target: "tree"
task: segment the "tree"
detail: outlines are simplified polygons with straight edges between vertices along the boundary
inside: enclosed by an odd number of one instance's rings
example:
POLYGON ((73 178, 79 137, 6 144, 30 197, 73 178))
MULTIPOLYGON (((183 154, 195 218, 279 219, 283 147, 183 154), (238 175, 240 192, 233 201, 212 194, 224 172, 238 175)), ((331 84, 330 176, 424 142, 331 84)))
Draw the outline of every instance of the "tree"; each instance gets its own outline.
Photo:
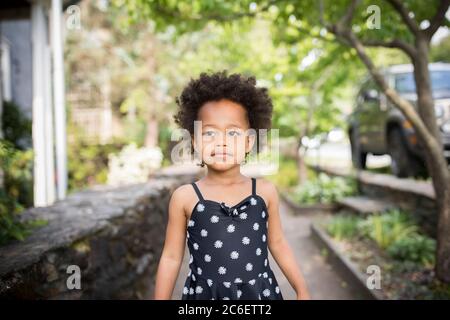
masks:
POLYGON ((400 18, 402 24, 405 28, 403 38, 393 32, 382 37, 370 38, 367 34, 358 35, 354 30, 355 24, 352 23, 357 8, 361 1, 353 0, 340 17, 338 21, 332 20, 330 13, 325 17, 323 1, 320 1, 319 14, 319 22, 340 41, 356 50, 357 55, 364 64, 375 81, 383 92, 405 116, 412 124, 420 140, 426 151, 425 155, 428 170, 432 178, 439 215, 438 219, 437 234, 436 273, 438 278, 446 282, 450 282, 450 175, 443 152, 442 142, 435 116, 430 77, 428 69, 430 44, 432 37, 439 27, 445 23, 445 15, 450 4, 450 0, 442 0, 435 4, 432 15, 419 9, 417 2, 403 2, 396 0, 386 0, 393 10, 389 14, 395 18, 400 18), (366 47, 395 47, 408 55, 414 67, 414 75, 418 100, 418 112, 411 103, 400 96, 395 90, 390 87, 367 53, 366 47), (428 21, 428 26, 422 29, 420 21, 428 21))

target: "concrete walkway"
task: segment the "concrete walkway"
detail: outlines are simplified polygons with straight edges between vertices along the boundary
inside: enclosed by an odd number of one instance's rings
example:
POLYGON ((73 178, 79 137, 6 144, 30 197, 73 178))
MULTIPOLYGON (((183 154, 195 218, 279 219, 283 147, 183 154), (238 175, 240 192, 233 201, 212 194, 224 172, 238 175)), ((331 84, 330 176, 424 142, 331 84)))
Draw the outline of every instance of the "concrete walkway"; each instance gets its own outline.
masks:
MULTIPOLYGON (((319 250, 310 236, 310 224, 314 216, 312 215, 304 215, 300 216, 292 214, 288 206, 284 202, 280 202, 280 214, 283 228, 289 243, 293 250, 306 281, 312 299, 354 299, 356 296, 346 285, 340 277, 332 270, 330 265, 326 263, 319 250)), ((295 292, 271 255, 269 255, 270 263, 281 289, 285 300, 289 300, 296 299, 295 292)), ((184 260, 174 291, 172 299, 177 300, 181 299, 181 294, 188 271, 189 252, 186 245, 184 260)))

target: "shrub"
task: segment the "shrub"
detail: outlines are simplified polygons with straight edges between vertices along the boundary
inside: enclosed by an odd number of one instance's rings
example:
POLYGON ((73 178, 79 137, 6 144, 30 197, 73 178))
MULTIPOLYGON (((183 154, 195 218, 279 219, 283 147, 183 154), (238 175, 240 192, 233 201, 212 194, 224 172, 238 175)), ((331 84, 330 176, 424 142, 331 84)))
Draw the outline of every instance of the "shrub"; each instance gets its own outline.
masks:
POLYGON ((387 249, 387 253, 392 257, 398 260, 406 261, 410 261, 423 264, 424 265, 430 265, 434 264, 435 255, 436 247, 436 241, 433 239, 423 235, 415 234, 410 236, 402 238, 395 242, 387 249))
POLYGON ((399 240, 407 237, 413 234, 416 234, 418 229, 408 214, 398 209, 394 209, 381 214, 379 213, 370 216, 360 224, 361 233, 366 236, 375 241, 380 248, 385 249, 390 246, 395 242, 399 240))
POLYGON ((46 222, 42 220, 23 222, 19 221, 18 216, 24 209, 25 207, 32 206, 33 197, 32 190, 32 167, 33 159, 31 150, 23 151, 17 150, 11 142, 4 140, 0 140, 0 167, 4 173, 4 185, 0 187, 0 246, 12 240, 24 240, 26 236, 30 234, 32 228, 38 226, 45 224, 46 222))
POLYGON ((332 218, 330 222, 326 225, 326 229, 329 234, 334 238, 338 240, 354 238, 358 233, 358 225, 361 219, 355 216, 349 215, 342 215, 340 216, 336 216, 332 218))
POLYGON ((278 171, 276 174, 268 176, 268 180, 272 181, 276 185, 282 189, 287 189, 294 186, 298 183, 298 175, 297 164, 295 160, 287 157, 280 156, 279 161, 279 166, 278 171))
POLYGON ((123 146, 123 142, 119 140, 106 144, 91 144, 82 139, 78 138, 72 143, 68 145, 68 162, 69 190, 72 192, 97 184, 105 184, 107 180, 108 170, 109 155, 119 152, 123 146))
POLYGON ((120 153, 116 155, 110 155, 109 160, 109 170, 107 180, 109 185, 116 185, 146 182, 151 174, 159 168, 160 168, 163 157, 160 147, 152 147, 154 148, 146 147, 138 148, 135 143, 131 143, 122 149, 120 153))
POLYGON ((294 197, 298 202, 303 204, 324 203, 332 203, 344 197, 352 195, 356 193, 356 184, 354 180, 355 179, 339 177, 331 177, 321 172, 316 179, 310 180, 299 186, 294 191, 294 197))

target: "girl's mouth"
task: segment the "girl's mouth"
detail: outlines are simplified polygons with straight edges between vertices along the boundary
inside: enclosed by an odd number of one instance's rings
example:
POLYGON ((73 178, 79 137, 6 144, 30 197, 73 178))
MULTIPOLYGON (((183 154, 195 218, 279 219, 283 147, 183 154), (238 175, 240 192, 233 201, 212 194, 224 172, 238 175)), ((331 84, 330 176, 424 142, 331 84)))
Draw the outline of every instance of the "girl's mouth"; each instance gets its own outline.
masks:
POLYGON ((213 151, 212 156, 215 157, 220 157, 231 156, 231 154, 230 153, 220 152, 216 152, 214 153, 213 151))

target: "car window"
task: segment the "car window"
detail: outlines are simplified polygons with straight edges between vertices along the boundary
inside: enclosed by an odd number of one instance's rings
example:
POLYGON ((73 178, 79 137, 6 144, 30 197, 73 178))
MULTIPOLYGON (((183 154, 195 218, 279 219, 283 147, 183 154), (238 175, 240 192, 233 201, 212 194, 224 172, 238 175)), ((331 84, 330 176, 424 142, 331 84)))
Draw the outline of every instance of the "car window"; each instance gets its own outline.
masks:
MULTIPOLYGON (((395 75, 395 86, 396 90, 400 93, 415 93, 415 85, 414 76, 412 72, 406 73, 400 73, 395 75)), ((450 71, 431 71, 430 74, 432 86, 432 91, 440 91, 444 90, 446 91, 450 91, 450 71)))

